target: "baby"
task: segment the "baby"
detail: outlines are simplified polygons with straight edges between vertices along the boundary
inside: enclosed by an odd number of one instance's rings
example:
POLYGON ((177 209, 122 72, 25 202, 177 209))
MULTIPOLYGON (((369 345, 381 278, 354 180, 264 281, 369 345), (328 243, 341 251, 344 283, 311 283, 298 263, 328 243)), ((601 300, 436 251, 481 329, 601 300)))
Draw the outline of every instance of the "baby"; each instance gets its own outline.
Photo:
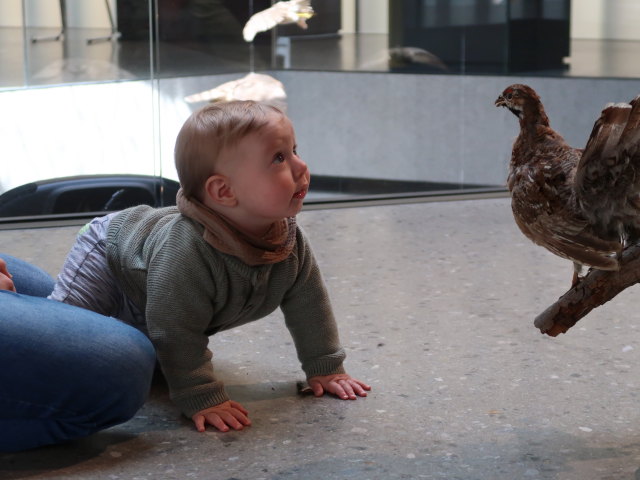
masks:
POLYGON ((309 187, 310 175, 306 164, 298 157, 293 126, 283 112, 273 106, 248 100, 209 105, 191 115, 179 132, 175 148, 175 161, 181 185, 176 207, 157 209, 142 205, 95 219, 82 229, 61 271, 51 298, 118 318, 144 331, 155 345, 158 361, 169 386, 171 398, 186 416, 192 418, 198 431, 204 431, 208 423, 222 432, 250 425, 247 409, 228 398, 222 383, 215 376, 208 347, 208 336, 264 317, 281 307, 309 385, 317 397, 328 391, 343 400, 366 396, 370 386, 349 376, 342 365, 346 354, 341 346, 328 295, 310 245, 295 220, 309 187))

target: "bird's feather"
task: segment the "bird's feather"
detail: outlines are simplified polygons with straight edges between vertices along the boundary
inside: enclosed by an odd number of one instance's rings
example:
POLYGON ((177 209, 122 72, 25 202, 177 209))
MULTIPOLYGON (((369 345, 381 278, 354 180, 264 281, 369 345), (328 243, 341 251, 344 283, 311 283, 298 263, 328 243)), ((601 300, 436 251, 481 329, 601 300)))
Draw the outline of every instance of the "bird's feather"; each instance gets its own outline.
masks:
POLYGON ((640 210, 639 206, 640 178, 640 153, 638 149, 640 142, 640 103, 635 99, 631 104, 621 103, 605 107, 595 124, 576 171, 575 187, 578 200, 585 215, 596 228, 600 230, 601 235, 616 235, 636 241, 640 229, 640 210))

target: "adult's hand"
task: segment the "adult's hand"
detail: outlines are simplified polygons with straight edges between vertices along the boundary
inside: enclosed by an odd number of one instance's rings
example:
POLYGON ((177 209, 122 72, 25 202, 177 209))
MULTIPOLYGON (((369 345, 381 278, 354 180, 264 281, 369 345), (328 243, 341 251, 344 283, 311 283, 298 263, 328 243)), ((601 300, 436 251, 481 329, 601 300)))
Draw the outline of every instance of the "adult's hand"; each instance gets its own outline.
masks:
POLYGON ((8 272, 6 263, 4 259, 0 258, 0 290, 7 290, 15 292, 16 290, 12 278, 11 274, 8 272))

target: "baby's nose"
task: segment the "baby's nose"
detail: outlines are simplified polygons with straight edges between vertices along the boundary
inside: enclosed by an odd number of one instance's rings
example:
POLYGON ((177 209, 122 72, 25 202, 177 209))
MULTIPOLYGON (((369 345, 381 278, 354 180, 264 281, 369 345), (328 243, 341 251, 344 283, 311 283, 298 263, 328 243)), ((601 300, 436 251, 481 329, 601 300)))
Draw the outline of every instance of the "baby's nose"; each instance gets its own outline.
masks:
POLYGON ((300 176, 305 174, 308 170, 308 166, 307 165, 300 157, 296 156, 293 164, 294 168, 294 173, 296 176, 300 176))

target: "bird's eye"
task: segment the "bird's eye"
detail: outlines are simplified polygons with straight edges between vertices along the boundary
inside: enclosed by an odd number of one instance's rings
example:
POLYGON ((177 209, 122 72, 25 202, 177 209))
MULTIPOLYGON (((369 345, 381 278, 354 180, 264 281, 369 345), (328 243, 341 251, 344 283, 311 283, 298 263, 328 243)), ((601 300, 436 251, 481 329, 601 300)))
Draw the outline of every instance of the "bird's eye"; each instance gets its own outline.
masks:
POLYGON ((509 101, 510 100, 513 98, 513 94, 512 93, 508 93, 506 97, 509 101))

